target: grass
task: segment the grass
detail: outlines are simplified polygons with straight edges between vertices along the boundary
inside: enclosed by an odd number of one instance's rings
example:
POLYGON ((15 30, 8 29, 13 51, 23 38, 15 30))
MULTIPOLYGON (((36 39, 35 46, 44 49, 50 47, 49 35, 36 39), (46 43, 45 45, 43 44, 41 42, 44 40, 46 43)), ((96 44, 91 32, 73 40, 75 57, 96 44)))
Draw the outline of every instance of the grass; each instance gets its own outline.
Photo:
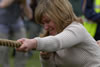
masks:
MULTIPOLYGON (((39 52, 35 51, 33 54, 33 56, 29 58, 27 62, 26 67, 41 67, 41 66, 39 58, 39 52)), ((13 60, 13 58, 10 59, 10 64, 11 66, 9 67, 14 67, 13 60)))
POLYGON ((28 63, 27 61, 26 67, 41 67, 40 61, 39 58, 39 52, 35 52, 31 58, 29 58, 28 63))

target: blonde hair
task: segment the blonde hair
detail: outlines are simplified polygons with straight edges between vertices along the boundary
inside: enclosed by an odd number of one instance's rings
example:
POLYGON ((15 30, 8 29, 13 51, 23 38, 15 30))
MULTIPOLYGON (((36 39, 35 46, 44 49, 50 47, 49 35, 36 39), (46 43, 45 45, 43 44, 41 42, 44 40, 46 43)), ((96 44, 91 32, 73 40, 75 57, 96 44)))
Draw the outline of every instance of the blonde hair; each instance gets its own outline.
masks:
POLYGON ((68 0, 40 0, 40 2, 39 2, 35 12, 35 19, 37 23, 42 24, 41 20, 42 20, 43 15, 47 15, 51 20, 53 20, 56 25, 57 29, 57 33, 61 32, 63 29, 74 21, 76 21, 81 22, 79 18, 75 15, 73 11, 72 6, 69 2, 68 0))

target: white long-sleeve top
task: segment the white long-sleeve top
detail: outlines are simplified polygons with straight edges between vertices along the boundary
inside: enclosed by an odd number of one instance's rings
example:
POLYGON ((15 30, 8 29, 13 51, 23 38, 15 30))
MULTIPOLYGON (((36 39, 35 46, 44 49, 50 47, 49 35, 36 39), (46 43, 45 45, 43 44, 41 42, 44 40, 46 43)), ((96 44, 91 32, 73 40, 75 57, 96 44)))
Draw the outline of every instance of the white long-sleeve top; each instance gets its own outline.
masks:
POLYGON ((42 66, 45 67, 100 67, 100 49, 99 44, 98 46, 96 42, 92 37, 86 30, 83 26, 82 24, 75 22, 74 22, 67 27, 60 33, 54 36, 49 36, 42 38, 38 38, 40 37, 35 38, 37 41, 37 50, 44 51, 55 52, 54 56, 51 56, 50 59, 46 60, 41 58, 42 66))

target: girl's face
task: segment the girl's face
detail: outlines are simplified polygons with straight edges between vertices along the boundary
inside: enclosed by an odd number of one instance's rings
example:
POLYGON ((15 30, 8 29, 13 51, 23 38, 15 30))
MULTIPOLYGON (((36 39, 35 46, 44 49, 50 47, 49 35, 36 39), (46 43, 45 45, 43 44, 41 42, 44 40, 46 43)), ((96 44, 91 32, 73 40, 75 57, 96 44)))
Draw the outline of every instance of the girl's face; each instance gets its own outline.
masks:
POLYGON ((55 23, 49 18, 45 15, 42 17, 42 21, 44 29, 48 31, 50 35, 56 35, 57 34, 56 27, 55 23))

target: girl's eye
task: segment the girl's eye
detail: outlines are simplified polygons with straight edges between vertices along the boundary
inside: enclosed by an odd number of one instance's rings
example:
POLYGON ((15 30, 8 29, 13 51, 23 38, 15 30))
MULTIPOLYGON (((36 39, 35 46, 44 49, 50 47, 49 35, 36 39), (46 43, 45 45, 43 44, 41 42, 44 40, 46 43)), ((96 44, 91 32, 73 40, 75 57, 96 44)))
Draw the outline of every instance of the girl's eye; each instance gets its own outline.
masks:
POLYGON ((51 21, 49 20, 44 21, 47 23, 48 23, 51 21))
POLYGON ((50 22, 50 20, 44 20, 42 24, 49 24, 50 22))

